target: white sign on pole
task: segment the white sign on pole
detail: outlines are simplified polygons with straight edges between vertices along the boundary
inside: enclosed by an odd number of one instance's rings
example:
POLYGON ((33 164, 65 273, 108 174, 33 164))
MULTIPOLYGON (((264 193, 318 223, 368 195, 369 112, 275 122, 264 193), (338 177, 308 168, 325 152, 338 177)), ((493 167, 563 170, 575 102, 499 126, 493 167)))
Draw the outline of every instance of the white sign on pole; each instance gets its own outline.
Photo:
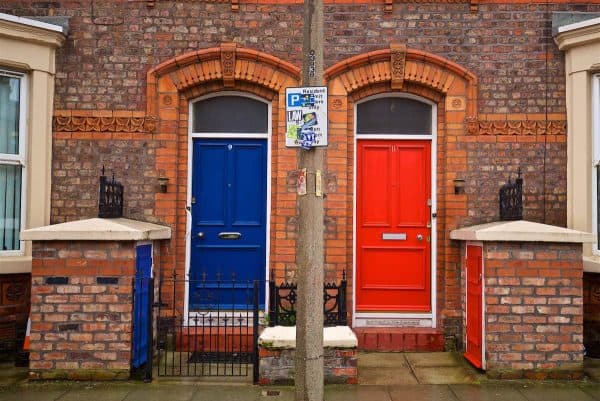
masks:
POLYGON ((286 146, 291 147, 301 147, 307 149, 317 146, 327 146, 327 87, 300 87, 298 88, 286 88, 286 146))

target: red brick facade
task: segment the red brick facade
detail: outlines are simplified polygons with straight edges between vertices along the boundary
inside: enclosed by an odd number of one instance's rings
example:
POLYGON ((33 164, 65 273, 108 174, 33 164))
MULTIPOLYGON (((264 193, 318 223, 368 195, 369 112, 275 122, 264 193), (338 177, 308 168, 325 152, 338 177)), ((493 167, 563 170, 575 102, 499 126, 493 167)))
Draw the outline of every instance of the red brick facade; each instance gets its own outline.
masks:
MULTIPOLYGON (((452 228, 498 219, 497 190, 521 166, 525 175, 525 219, 560 225, 566 224, 566 143, 564 61, 550 34, 550 19, 552 11, 600 11, 597 0, 578 5, 568 1, 540 2, 443 1, 434 3, 351 0, 325 2, 325 79, 329 89, 329 144, 327 148, 325 260, 326 280, 331 281, 347 270, 351 294, 353 279, 354 104, 370 95, 401 92, 420 96, 437 104, 437 169, 435 176, 438 204, 437 237, 437 323, 442 332, 460 337, 462 316, 460 248, 448 238, 452 228), (406 57, 402 71, 397 71, 390 61, 396 51, 406 57), (454 182, 457 178, 466 180, 465 194, 454 194, 454 182)), ((160 270, 184 272, 186 253, 186 215, 189 100, 226 89, 257 95, 272 103, 270 267, 278 277, 293 278, 296 268, 295 248, 298 215, 295 191, 296 150, 284 147, 284 88, 301 85, 302 6, 299 1, 109 1, 93 5, 65 0, 52 2, 52 14, 71 16, 67 45, 58 51, 56 85, 53 154, 52 223, 95 216, 97 196, 95 178, 103 165, 126 185, 125 217, 167 224, 173 229, 173 240, 163 245, 160 270), (158 193, 156 177, 169 177, 168 193, 158 193), (233 67, 223 64, 224 54, 235 56, 233 67)), ((0 11, 23 15, 48 15, 47 3, 7 0, 0 7, 0 11)))

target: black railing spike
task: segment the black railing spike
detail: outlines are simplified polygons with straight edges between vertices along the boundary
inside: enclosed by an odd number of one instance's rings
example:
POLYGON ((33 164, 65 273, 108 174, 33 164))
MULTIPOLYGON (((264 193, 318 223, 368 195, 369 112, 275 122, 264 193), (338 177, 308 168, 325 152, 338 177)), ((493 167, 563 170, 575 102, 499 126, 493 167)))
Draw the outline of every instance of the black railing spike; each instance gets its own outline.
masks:
POLYGON ((104 176, 105 176, 105 167, 106 166, 102 165, 101 175, 104 176))
POLYGON ((345 268, 342 272, 342 280, 345 281, 346 281, 346 272, 345 268))

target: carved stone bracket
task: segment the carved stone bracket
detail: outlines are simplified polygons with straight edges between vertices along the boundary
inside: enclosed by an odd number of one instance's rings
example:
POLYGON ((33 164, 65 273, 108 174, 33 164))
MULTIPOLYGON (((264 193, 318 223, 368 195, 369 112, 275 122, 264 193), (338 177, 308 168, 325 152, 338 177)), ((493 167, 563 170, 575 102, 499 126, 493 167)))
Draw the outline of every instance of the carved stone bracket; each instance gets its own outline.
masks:
POLYGON ((393 0, 385 0, 384 11, 386 13, 392 13, 393 9, 393 0))
POLYGON ((403 44, 391 43, 390 46, 391 80, 391 89, 402 89, 404 82, 404 72, 406 61, 406 45, 403 44))
POLYGON ((87 116, 53 116, 53 130, 56 132, 126 132, 130 133, 141 132, 154 132, 156 127, 157 118, 155 116, 137 117, 109 117, 87 116))
POLYGON ((476 117, 467 117, 465 121, 467 133, 471 135, 565 135, 567 126, 566 121, 562 120, 544 121, 546 120, 499 121, 486 121, 480 120, 476 117))
POLYGON ((223 83, 225 87, 235 87, 235 73, 236 51, 236 43, 222 43, 221 46, 221 67, 223 78, 223 83))

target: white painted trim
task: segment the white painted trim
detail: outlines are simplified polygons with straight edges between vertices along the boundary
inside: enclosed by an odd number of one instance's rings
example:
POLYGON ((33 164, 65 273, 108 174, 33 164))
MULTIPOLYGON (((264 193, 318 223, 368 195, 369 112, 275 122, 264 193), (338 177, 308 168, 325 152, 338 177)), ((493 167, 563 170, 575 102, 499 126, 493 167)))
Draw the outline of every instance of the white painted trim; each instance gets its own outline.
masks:
POLYGON ((2 13, 0 13, 0 20, 2 20, 24 25, 35 27, 61 33, 64 33, 64 30, 62 26, 56 25, 35 20, 28 18, 20 17, 13 15, 2 13))
POLYGON ((600 18, 594 18, 587 20, 578 22, 558 27, 558 32, 561 33, 570 31, 595 25, 600 24, 600 18))
POLYGON ((216 133, 212 134, 202 133, 191 133, 190 135, 194 138, 200 138, 223 139, 231 138, 240 139, 264 139, 268 138, 268 134, 250 134, 228 133, 216 133))
POLYGON ((356 318, 368 318, 375 319, 380 318, 399 319, 403 318, 410 319, 433 319, 433 313, 408 313, 394 312, 390 313, 380 312, 355 312, 356 318))
POLYGON ((358 135, 358 134, 354 137, 357 139, 366 139, 371 140, 375 139, 386 140, 431 140, 433 137, 433 135, 410 135, 388 134, 390 135, 382 134, 376 134, 372 135, 362 134, 358 135))
MULTIPOLYGON (((265 248, 265 311, 268 307, 269 297, 268 285, 270 269, 270 246, 271 200, 272 196, 271 191, 271 181, 272 169, 271 165, 272 151, 272 103, 264 99, 254 95, 243 92, 233 91, 223 91, 213 93, 193 99, 188 102, 188 164, 186 205, 186 246, 185 271, 186 279, 189 275, 191 256, 191 237, 192 223, 190 210, 187 208, 191 206, 193 158, 193 139, 198 138, 206 138, 267 139, 266 183, 265 228, 266 233, 265 248), (238 96, 250 98, 264 103, 268 105, 267 133, 263 134, 257 133, 250 134, 230 133, 212 133, 192 132, 193 124, 193 104, 198 101, 221 96, 238 96)), ((189 310, 189 284, 185 284, 184 316, 188 316, 189 310)))
POLYGON ((467 288, 468 284, 468 272, 466 264, 468 257, 468 247, 473 246, 481 248, 481 264, 482 262, 481 271, 481 319, 482 325, 481 340, 482 344, 481 355, 482 370, 486 370, 486 361, 485 356, 486 348, 485 333, 486 335, 485 302, 485 276, 484 251, 483 242, 479 241, 465 241, 465 279, 464 300, 465 304, 464 313, 465 325, 464 323, 465 331, 465 350, 468 343, 466 338, 467 334, 467 330, 468 290, 467 288))
MULTIPOLYGON (((597 74, 592 77, 592 172, 591 176, 592 180, 591 185, 592 201, 591 199, 592 213, 592 233, 596 234, 598 230, 597 216, 598 212, 597 192, 600 188, 597 188, 597 170, 596 166, 600 163, 600 74, 597 74)), ((592 253, 595 255, 600 255, 599 244, 599 239, 596 240, 592 247, 592 253)))
POLYGON ((4 251, 0 251, 0 256, 25 256, 25 242, 22 238, 20 233, 28 227, 27 223, 28 211, 31 206, 28 202, 28 173, 27 169, 29 157, 28 158, 29 128, 28 124, 29 102, 29 89, 30 91, 28 76, 25 74, 8 70, 0 70, 0 74, 9 76, 20 79, 19 138, 19 155, 5 154, 0 155, 0 164, 22 165, 21 176, 21 206, 20 204, 21 219, 19 237, 19 250, 4 251))
MULTIPOLYGON (((408 93, 382 93, 362 99, 354 104, 354 112, 353 131, 354 135, 353 186, 353 219, 352 223, 353 237, 353 253, 352 268, 353 274, 352 297, 352 326, 355 326, 357 316, 356 307, 356 244, 357 240, 356 229, 356 201, 357 195, 356 191, 357 175, 357 146, 358 140, 365 139, 410 140, 427 140, 431 141, 430 155, 431 159, 431 253, 430 257, 431 301, 431 313, 427 314, 401 313, 381 313, 390 318, 407 318, 423 316, 432 320, 432 328, 437 328, 437 218, 433 217, 437 212, 437 104, 427 99, 408 93), (364 102, 385 97, 400 97, 415 100, 432 106, 431 135, 358 135, 356 131, 357 105, 364 102)), ((365 315, 361 312, 360 316, 365 315)))

